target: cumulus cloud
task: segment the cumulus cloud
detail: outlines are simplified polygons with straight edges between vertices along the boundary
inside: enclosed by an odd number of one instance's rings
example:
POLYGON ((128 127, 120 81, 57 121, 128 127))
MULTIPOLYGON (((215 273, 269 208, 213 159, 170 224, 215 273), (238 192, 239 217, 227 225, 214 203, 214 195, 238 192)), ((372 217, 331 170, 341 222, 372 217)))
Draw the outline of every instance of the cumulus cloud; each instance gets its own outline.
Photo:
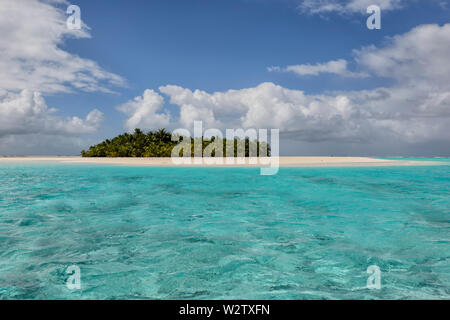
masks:
POLYGON ((65 11, 57 7, 61 3, 66 10, 68 2, 62 1, 14 0, 1 0, 0 5, 0 88, 8 90, 21 90, 26 89, 47 94, 80 90, 89 92, 96 91, 112 92, 109 86, 125 86, 125 81, 122 77, 104 70, 95 62, 70 53, 60 48, 66 38, 90 38, 88 27, 84 24, 82 30, 71 30, 67 28, 65 11))
POLYGON ((146 129, 146 130, 164 127, 168 127, 170 122, 170 114, 158 112, 164 107, 164 99, 157 93, 153 90, 146 89, 141 97, 139 96, 128 102, 116 108, 130 117, 125 121, 125 128, 130 131, 136 128, 146 129))
POLYGON ((24 90, 17 94, 13 93, 6 93, 0 94, 0 137, 11 135, 23 135, 41 133, 39 134, 60 135, 75 135, 95 132, 99 127, 103 119, 103 114, 94 108, 84 119, 75 116, 73 117, 65 118, 55 115, 56 109, 48 107, 40 93, 24 90))
POLYGON ((364 73, 353 72, 347 69, 347 61, 343 59, 338 59, 340 60, 335 60, 324 63, 320 63, 313 65, 309 64, 293 65, 288 66, 284 68, 277 66, 268 67, 267 70, 270 72, 292 72, 298 75, 303 76, 309 75, 316 76, 322 74, 334 74, 339 75, 343 77, 364 77, 368 76, 364 73))
MULTIPOLYGON (((207 127, 228 128, 278 128, 292 139, 307 142, 333 142, 370 143, 400 141, 404 143, 423 143, 429 141, 450 141, 450 65, 447 60, 450 55, 450 24, 442 26, 436 25, 425 25, 417 27, 406 33, 389 39, 383 47, 370 46, 355 50, 355 61, 362 70, 375 76, 389 78, 394 85, 368 90, 346 91, 320 95, 309 95, 300 90, 287 89, 272 83, 263 83, 253 88, 210 93, 200 90, 192 90, 172 85, 159 87, 161 94, 168 96, 170 103, 178 106, 180 111, 178 119, 171 119, 170 126, 191 128, 193 120, 203 120, 207 127)), ((158 100, 158 110, 163 102, 161 95, 158 100)), ((314 69, 305 71, 310 73, 321 72, 314 69)))
POLYGON ((354 123, 353 119, 358 118, 358 110, 351 100, 345 95, 327 96, 316 95, 312 96, 306 95, 303 91, 287 89, 269 82, 260 84, 256 87, 222 92, 209 93, 199 90, 194 91, 176 86, 170 86, 160 87, 160 91, 169 96, 171 103, 180 106, 179 126, 190 128, 194 120, 201 120, 205 123, 205 127, 230 128, 278 128, 285 132, 296 132, 297 139, 311 141, 319 141, 329 139, 353 140, 358 141, 366 137, 362 133, 365 129, 360 127, 358 123, 354 123), (194 119, 191 114, 197 115, 194 119))
POLYGON ((373 74, 379 76, 394 79, 400 85, 423 85, 433 87, 437 86, 442 87, 448 87, 449 83, 450 66, 449 62, 450 50, 450 24, 446 24, 442 26, 434 24, 430 25, 421 25, 404 34, 392 37, 384 47, 380 48, 373 46, 365 47, 359 50, 355 50, 356 57, 356 61, 361 67, 365 68, 373 74))
POLYGON ((366 13, 366 9, 371 5, 377 4, 382 10, 393 10, 401 8, 405 4, 406 0, 379 0, 374 2, 373 0, 303 0, 299 6, 299 8, 302 12, 310 14, 324 14, 334 12, 341 14, 360 13, 366 13))
POLYGON ((81 91, 92 92, 96 91, 111 92, 110 86, 125 86, 125 81, 122 77, 104 70, 94 61, 82 58, 63 49, 64 40, 69 39, 90 38, 89 29, 83 22, 81 30, 70 30, 66 24, 67 17, 65 11, 69 3, 64 0, 1 0, 0 6, 0 154, 24 154, 28 152, 35 154, 56 153, 55 149, 72 154, 78 153, 82 144, 80 134, 89 134, 97 131, 104 117, 100 111, 94 109, 84 119, 76 116, 65 118, 57 116, 57 110, 46 105, 43 95, 81 91))
POLYGON ((100 126, 104 118, 102 113, 98 110, 94 109, 83 118, 77 117, 63 117, 56 115, 57 110, 53 108, 49 108, 40 93, 24 89, 19 93, 13 93, 4 91, 0 91, 0 155, 25 155, 30 154, 37 155, 60 154, 78 154, 81 149, 86 147, 86 141, 79 136, 96 132, 100 126))

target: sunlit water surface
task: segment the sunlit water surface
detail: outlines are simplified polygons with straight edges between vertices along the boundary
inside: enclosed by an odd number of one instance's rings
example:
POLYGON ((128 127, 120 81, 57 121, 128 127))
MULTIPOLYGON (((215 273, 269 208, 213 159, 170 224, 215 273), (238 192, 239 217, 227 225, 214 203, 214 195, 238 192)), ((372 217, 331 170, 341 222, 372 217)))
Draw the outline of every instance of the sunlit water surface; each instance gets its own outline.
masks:
POLYGON ((155 168, 88 165, 36 164, 0 164, 0 298, 7 299, 332 299, 387 299, 450 298, 450 166, 355 168, 282 168, 277 176, 260 176, 258 169, 242 168, 155 168), (375 264, 381 269, 381 290, 366 289, 367 267, 375 264), (81 290, 69 290, 66 286, 68 266, 77 265, 81 271, 81 290))

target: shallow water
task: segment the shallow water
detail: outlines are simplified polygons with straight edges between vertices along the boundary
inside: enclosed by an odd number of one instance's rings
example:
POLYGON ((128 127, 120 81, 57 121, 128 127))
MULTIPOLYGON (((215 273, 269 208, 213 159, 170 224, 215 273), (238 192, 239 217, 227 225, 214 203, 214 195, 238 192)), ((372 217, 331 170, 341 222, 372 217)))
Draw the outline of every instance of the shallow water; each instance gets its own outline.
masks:
POLYGON ((411 299, 450 298, 450 166, 355 168, 282 168, 277 176, 259 176, 259 169, 243 168, 156 168, 89 165, 0 164, 0 298, 41 299, 289 299, 411 299), (80 266, 82 289, 71 291, 66 286, 66 269, 72 265, 80 266), (376 264, 381 270, 381 290, 366 289, 367 268, 376 264))

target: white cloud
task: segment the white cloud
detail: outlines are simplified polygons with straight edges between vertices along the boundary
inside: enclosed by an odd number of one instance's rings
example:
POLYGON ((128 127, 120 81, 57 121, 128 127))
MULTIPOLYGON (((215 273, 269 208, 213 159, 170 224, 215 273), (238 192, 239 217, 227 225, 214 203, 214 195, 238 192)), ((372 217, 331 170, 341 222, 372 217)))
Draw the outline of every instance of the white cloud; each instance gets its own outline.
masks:
POLYGON ((366 77, 367 75, 363 73, 353 72, 347 69, 347 61, 343 59, 338 59, 340 60, 335 60, 324 63, 320 63, 313 65, 309 64, 295 65, 291 65, 284 68, 277 66, 268 67, 267 70, 270 72, 292 72, 298 75, 302 76, 311 75, 316 76, 320 74, 335 74, 339 75, 343 77, 366 77))
POLYGON ((365 68, 370 72, 378 76, 394 79, 399 85, 418 85, 448 87, 450 78, 450 65, 449 61, 450 53, 450 23, 442 26, 436 25, 424 25, 416 27, 404 34, 395 36, 391 38, 388 44, 381 48, 373 46, 366 47, 359 50, 355 50, 356 57, 356 61, 361 67, 365 68))
MULTIPOLYGON (((389 144, 393 141, 400 141, 404 143, 424 143, 428 141, 450 141, 450 65, 447 60, 450 55, 450 24, 442 26, 434 25, 425 25, 417 27, 406 33, 392 38, 382 47, 367 47, 354 51, 356 64, 365 72, 393 80, 393 85, 369 90, 347 91, 324 95, 308 95, 300 90, 287 89, 272 83, 263 83, 253 88, 210 93, 200 90, 192 90, 172 85, 160 87, 160 91, 169 97, 171 103, 180 107, 180 119, 171 119, 170 126, 191 128, 193 120, 204 120, 205 127, 230 128, 279 128, 286 134, 298 140, 309 142, 323 141, 389 144)), ((311 74, 325 70, 312 68, 302 72, 311 74)), ((336 68, 334 72, 342 72, 348 68, 336 68)), ((160 108, 162 102, 158 99, 160 108)))
POLYGON ((58 150, 72 154, 78 153, 83 143, 79 135, 93 133, 98 129, 103 119, 103 114, 94 108, 84 119, 76 116, 65 118, 56 115, 56 109, 47 107, 42 95, 80 91, 92 92, 96 91, 111 92, 110 86, 125 86, 125 80, 119 76, 104 70, 94 61, 82 58, 63 49, 64 41, 69 38, 90 38, 89 29, 83 22, 81 30, 68 30, 66 23, 67 18, 65 11, 69 3, 64 0, 0 0, 0 154, 37 154, 54 153, 58 150))
MULTIPOLYGON (((218 93, 212 96, 205 91, 199 90, 192 91, 175 85, 161 86, 159 90, 170 97, 170 103, 180 106, 180 117, 179 121, 181 126, 191 126, 194 120, 201 119, 205 124, 205 125, 213 128, 224 126, 221 122, 216 119, 217 115, 219 117, 225 116, 227 112, 223 110, 224 112, 218 109, 228 107, 234 110, 237 110, 237 106, 231 106, 228 100, 233 99, 229 95, 225 96, 224 94, 218 93)), ((232 96, 234 94, 230 92, 232 96)))
POLYGON ((104 70, 95 62, 70 53, 60 48, 66 38, 86 38, 90 37, 87 26, 83 24, 84 28, 80 30, 69 30, 66 25, 67 16, 63 10, 55 7, 55 2, 65 4, 64 10, 68 4, 64 1, 10 0, 1 0, 0 5, 0 88, 8 90, 21 90, 26 89, 40 92, 44 94, 51 94, 61 92, 69 92, 74 90, 111 92, 108 86, 125 86, 125 80, 119 76, 104 70))
POLYGON ((144 130, 154 129, 169 126, 170 120, 170 114, 166 113, 157 113, 163 108, 164 100, 160 95, 153 90, 148 89, 144 91, 143 97, 139 96, 116 108, 130 117, 125 121, 125 128, 131 131, 135 128, 140 128, 144 130))
POLYGON ((260 84, 258 87, 222 92, 209 93, 198 90, 193 91, 175 86, 160 87, 160 91, 168 95, 171 103, 180 106, 180 121, 171 125, 191 128, 194 120, 201 120, 205 123, 205 127, 229 128, 279 128, 285 132, 297 132, 297 138, 308 140, 340 139, 347 140, 361 139, 352 122, 352 116, 357 117, 357 110, 351 100, 346 95, 326 96, 309 96, 298 90, 287 89, 269 82, 260 84))
POLYGON ((23 90, 19 94, 11 93, 0 93, 0 137, 11 135, 46 134, 51 135, 59 135, 66 136, 83 134, 95 132, 99 127, 103 119, 103 114, 99 111, 94 109, 83 119, 76 117, 63 118, 54 114, 58 111, 52 108, 48 108, 43 97, 38 93, 27 90, 23 90))
POLYGON ((94 108, 84 119, 75 116, 71 117, 63 117, 56 115, 57 110, 53 108, 49 108, 40 93, 24 90, 19 93, 13 93, 0 90, 0 155, 44 155, 55 154, 64 155, 71 154, 75 155, 79 153, 81 149, 86 147, 86 143, 85 139, 81 139, 81 135, 96 132, 100 126, 103 120, 103 114, 94 108))
POLYGON ((299 9, 303 12, 310 14, 323 14, 332 12, 336 12, 341 14, 358 13, 366 13, 366 9, 371 5, 377 5, 383 10, 393 10, 401 8, 405 4, 406 0, 376 0, 378 1, 370 0, 303 0, 299 6, 299 9))

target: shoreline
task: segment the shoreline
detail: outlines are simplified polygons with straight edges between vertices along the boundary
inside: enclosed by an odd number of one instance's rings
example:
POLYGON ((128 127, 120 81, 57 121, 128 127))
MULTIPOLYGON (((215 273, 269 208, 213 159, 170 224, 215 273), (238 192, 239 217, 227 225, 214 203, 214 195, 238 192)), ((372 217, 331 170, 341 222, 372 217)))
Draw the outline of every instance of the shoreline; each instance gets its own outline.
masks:
MULTIPOLYGON (((4 156, 0 158, 0 163, 36 163, 89 164, 96 164, 153 167, 266 167, 270 165, 270 159, 266 158, 261 159, 266 161, 262 164, 256 158, 257 164, 248 163, 251 158, 239 159, 244 161, 244 163, 236 163, 239 158, 235 158, 235 164, 226 164, 226 161, 222 164, 208 164, 204 163, 198 164, 195 163, 178 165, 173 163, 171 158, 83 158, 80 156, 38 156, 10 157, 4 156)), ((403 160, 381 159, 365 157, 317 157, 313 156, 309 157, 285 156, 287 157, 279 157, 279 167, 372 167, 395 166, 428 166, 443 165, 448 164, 445 162, 424 161, 410 160, 403 160)))

